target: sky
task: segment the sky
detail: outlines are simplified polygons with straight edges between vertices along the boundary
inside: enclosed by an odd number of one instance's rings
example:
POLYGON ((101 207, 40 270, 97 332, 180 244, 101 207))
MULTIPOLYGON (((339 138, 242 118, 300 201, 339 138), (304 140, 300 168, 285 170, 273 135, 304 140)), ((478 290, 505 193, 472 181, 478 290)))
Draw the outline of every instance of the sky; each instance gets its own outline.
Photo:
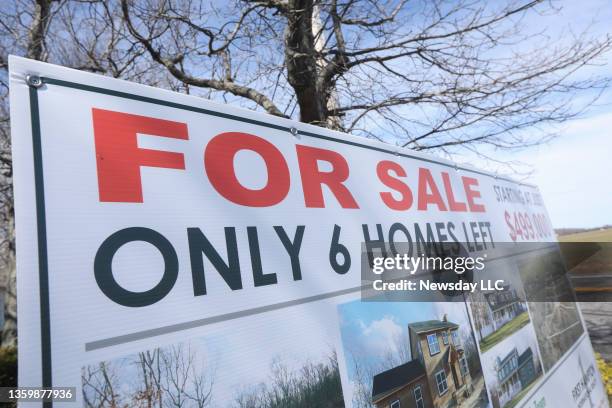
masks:
MULTIPOLYGON (((580 118, 567 122, 557 130, 558 137, 549 143, 515 153, 499 152, 492 154, 497 159, 507 161, 519 161, 532 171, 526 178, 516 177, 537 185, 541 191, 554 228, 592 228, 612 224, 612 121, 612 90, 608 90, 594 106, 580 118)), ((590 32, 600 35, 611 32, 609 23, 612 19, 612 7, 609 0, 565 0, 554 3, 562 7, 560 14, 539 21, 547 21, 551 32, 569 28, 577 33, 588 27, 590 32)), ((607 57, 599 60, 600 65, 586 68, 588 73, 612 76, 612 53, 608 53, 607 57)), ((474 157, 476 167, 491 167, 486 163, 474 157)))
POLYGON ((600 113, 584 119, 572 121, 560 133, 560 137, 548 144, 531 149, 515 155, 516 159, 531 166, 534 172, 526 179, 540 188, 554 228, 572 227, 589 228, 612 224, 612 108, 609 113, 600 113))
MULTIPOLYGON (((388 353, 398 355, 398 342, 408 340, 407 330, 408 324, 426 320, 441 320, 446 313, 448 321, 458 324, 462 333, 462 337, 466 337, 469 324, 465 304, 449 302, 445 303, 409 302, 371 302, 367 303, 356 301, 339 306, 341 338, 346 359, 359 358, 364 363, 375 367, 383 361, 388 353)), ((355 366, 349 361, 346 366, 350 382, 354 380, 355 373, 355 366)))

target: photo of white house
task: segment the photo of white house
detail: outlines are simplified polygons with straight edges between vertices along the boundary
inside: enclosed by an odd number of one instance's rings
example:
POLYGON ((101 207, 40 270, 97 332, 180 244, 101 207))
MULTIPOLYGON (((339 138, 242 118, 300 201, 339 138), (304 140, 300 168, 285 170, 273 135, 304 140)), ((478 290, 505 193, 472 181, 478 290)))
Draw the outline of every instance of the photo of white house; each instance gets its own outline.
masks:
POLYGON ((495 271, 494 279, 503 278, 504 283, 501 290, 476 291, 468 296, 476 337, 482 354, 509 336, 527 325, 530 321, 525 295, 521 281, 512 264, 505 264, 495 271))
POLYGON ((483 316, 483 322, 482 331, 485 337, 498 330, 506 324, 526 311, 526 303, 521 301, 517 294, 516 289, 512 288, 508 285, 504 285, 503 291, 491 291, 487 293, 483 293, 486 307, 481 310, 488 316, 483 316))

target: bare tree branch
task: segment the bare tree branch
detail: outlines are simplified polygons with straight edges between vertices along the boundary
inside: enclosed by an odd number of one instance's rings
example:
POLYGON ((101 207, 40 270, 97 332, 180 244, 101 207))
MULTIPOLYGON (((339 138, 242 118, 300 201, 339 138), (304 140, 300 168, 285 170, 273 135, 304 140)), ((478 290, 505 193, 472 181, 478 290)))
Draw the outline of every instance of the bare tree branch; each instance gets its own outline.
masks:
MULTIPOLYGON (((121 7, 125 21, 130 32, 145 48, 153 59, 162 65, 177 79, 186 84, 198 87, 212 88, 218 90, 229 92, 235 95, 250 99, 262 107, 269 113, 278 116, 284 116, 283 114, 268 97, 252 88, 239 85, 232 81, 224 80, 218 80, 206 78, 197 78, 188 74, 179 67, 185 56, 183 51, 171 58, 163 57, 161 51, 152 44, 156 36, 151 33, 146 37, 136 30, 132 21, 127 0, 121 0, 121 7)), ((229 43, 224 45, 217 49, 212 49, 212 41, 214 41, 214 37, 210 31, 201 29, 200 32, 205 32, 209 40, 209 54, 217 53, 227 48, 229 43)), ((246 10, 250 10, 242 16, 240 20, 241 22, 251 9, 246 10)), ((237 30, 241 23, 239 22, 234 30, 237 30)), ((161 31, 157 36, 161 35, 166 31, 161 31)), ((193 27, 193 22, 188 25, 193 27)), ((231 35, 235 38, 235 33, 231 35)))

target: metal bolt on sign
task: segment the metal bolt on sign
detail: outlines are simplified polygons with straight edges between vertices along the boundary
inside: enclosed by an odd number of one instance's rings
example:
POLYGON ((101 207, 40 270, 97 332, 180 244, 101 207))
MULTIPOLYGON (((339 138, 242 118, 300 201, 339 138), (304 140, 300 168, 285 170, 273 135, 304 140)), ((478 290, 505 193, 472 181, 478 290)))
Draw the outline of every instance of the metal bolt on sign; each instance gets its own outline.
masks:
POLYGON ((43 85, 43 81, 42 80, 39 76, 35 75, 27 75, 26 78, 26 83, 30 86, 37 88, 39 88, 43 85))
POLYGON ((294 127, 289 128, 290 132, 293 136, 297 136, 298 132, 298 129, 294 127))

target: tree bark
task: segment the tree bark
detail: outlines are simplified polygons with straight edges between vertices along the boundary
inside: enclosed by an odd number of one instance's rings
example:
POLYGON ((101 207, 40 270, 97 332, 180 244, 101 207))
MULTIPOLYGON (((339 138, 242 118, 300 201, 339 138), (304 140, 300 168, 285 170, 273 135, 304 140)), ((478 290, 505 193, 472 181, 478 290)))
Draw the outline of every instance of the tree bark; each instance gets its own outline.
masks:
POLYGON ((297 100, 300 110, 300 121, 313 124, 322 124, 326 118, 326 104, 322 94, 318 88, 317 79, 317 65, 315 43, 312 26, 313 12, 313 0, 290 0, 287 15, 287 25, 285 31, 285 58, 287 69, 288 81, 295 91, 297 100))
MULTIPOLYGON (((319 71, 323 71, 328 64, 322 56, 324 51, 327 40, 321 19, 320 10, 321 6, 318 4, 314 4, 313 8, 312 23, 312 30, 314 37, 314 48, 317 54, 316 60, 319 71)), ((339 130, 343 130, 343 125, 341 116, 337 115, 329 115, 329 113, 337 110, 339 106, 337 91, 334 83, 330 83, 322 96, 325 98, 326 117, 324 125, 330 129, 339 130)), ((319 87, 324 87, 320 80, 321 75, 319 73, 319 87)))
POLYGON ((28 42, 27 57, 31 59, 39 60, 43 60, 45 35, 46 34, 50 18, 51 4, 54 0, 37 0, 36 2, 34 14, 30 29, 28 42))
POLYGON ((9 240, 8 252, 6 262, 7 279, 4 297, 4 322, 2 330, 1 345, 4 347, 17 347, 17 312, 16 289, 16 270, 15 253, 14 230, 14 215, 12 203, 7 210, 7 219, 8 223, 7 230, 7 236, 9 240))

